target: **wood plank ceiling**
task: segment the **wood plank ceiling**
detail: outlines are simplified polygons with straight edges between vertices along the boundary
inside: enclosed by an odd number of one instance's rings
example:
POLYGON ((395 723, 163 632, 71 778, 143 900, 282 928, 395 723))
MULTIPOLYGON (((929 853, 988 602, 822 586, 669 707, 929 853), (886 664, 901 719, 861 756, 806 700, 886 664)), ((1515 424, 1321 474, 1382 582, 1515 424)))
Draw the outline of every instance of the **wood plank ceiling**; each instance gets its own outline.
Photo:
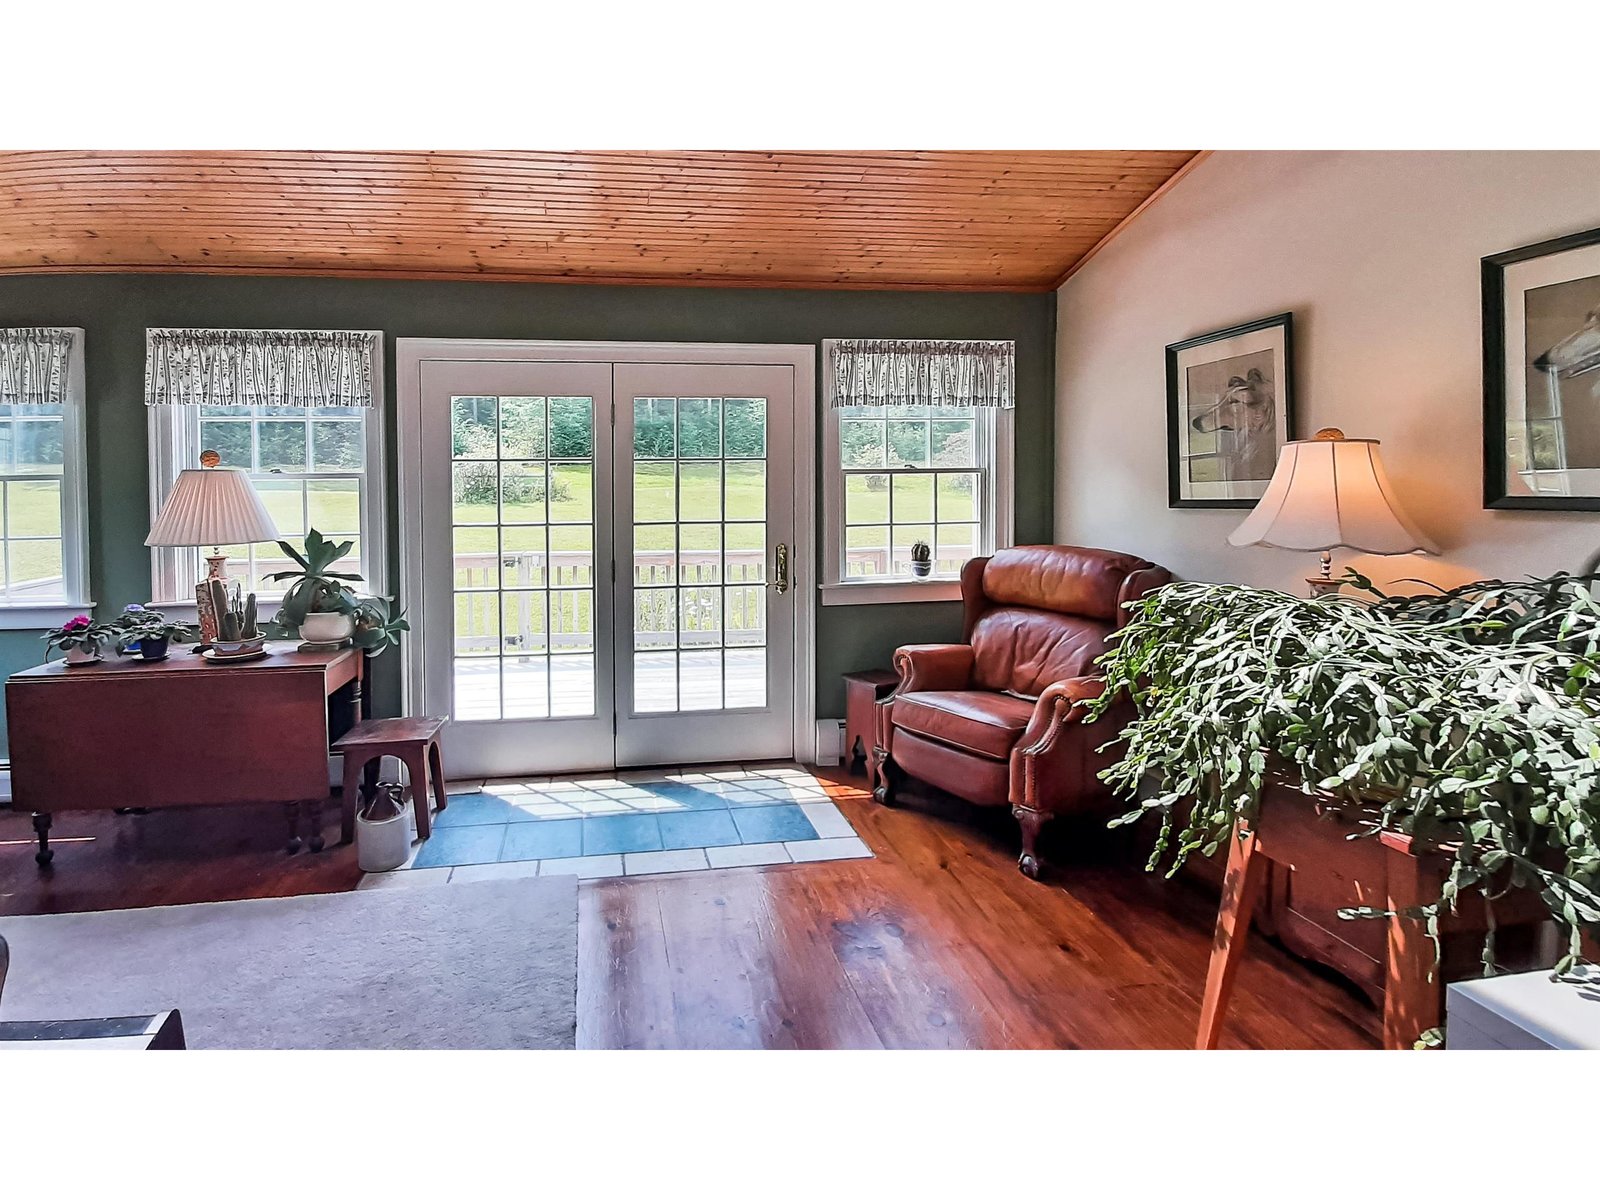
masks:
POLYGON ((0 272, 161 271, 822 287, 1047 290, 1191 162, 1194 151, 739 151, 641 152, 225 151, 217 152, 37 151, 0 153, 0 272))

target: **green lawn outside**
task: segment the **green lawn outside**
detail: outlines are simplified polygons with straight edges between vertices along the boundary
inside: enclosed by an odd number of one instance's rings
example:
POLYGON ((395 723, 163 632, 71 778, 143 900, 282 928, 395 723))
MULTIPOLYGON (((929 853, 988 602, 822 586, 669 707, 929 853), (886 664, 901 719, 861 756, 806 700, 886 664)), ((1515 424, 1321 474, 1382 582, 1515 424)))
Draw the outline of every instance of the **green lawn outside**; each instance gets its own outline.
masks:
POLYGON ((13 480, 5 482, 5 500, 7 512, 7 535, 13 539, 44 538, 49 540, 13 540, 10 546, 10 577, 0 577, 0 581, 19 587, 30 582, 59 578, 63 570, 60 484, 58 479, 46 477, 38 480, 13 480))

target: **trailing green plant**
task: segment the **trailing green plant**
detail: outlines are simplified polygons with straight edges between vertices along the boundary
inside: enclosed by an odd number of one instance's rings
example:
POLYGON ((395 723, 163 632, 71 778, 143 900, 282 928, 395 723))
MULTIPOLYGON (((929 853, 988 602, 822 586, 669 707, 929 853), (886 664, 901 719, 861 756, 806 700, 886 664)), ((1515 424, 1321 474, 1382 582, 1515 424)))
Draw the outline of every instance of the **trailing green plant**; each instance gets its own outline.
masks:
POLYGON ((300 570, 279 572, 268 577, 273 582, 292 581, 280 604, 278 615, 268 630, 272 636, 294 636, 310 613, 342 613, 352 617, 356 628, 351 643, 374 657, 399 640, 399 635, 410 628, 401 610, 392 610, 388 598, 359 596, 347 583, 363 581, 359 574, 330 569, 353 549, 353 541, 332 542, 314 528, 306 536, 301 550, 284 541, 277 542, 281 550, 299 565, 300 570))
POLYGON ((352 612, 355 619, 355 629, 351 640, 353 645, 371 656, 376 656, 389 646, 398 644, 401 633, 410 631, 409 623, 400 609, 390 610, 389 600, 373 597, 358 600, 352 612))
MULTIPOLYGON (((1342 596, 1314 600, 1231 584, 1173 583, 1129 605, 1134 616, 1100 660, 1108 686, 1086 715, 1097 718, 1125 691, 1138 713, 1119 737, 1124 754, 1102 777, 1126 798, 1147 793, 1113 825, 1153 814, 1161 823, 1150 867, 1171 856, 1173 872, 1196 850, 1211 855, 1224 845, 1238 817, 1254 818, 1269 776, 1372 809, 1376 817, 1365 835, 1394 828, 1451 854, 1440 903, 1413 910, 1437 940, 1438 914, 1469 888, 1492 898, 1503 884, 1535 889, 1569 938, 1561 973, 1581 959, 1581 931, 1600 924, 1600 608, 1590 590, 1594 578, 1562 575, 1525 582, 1484 581, 1419 597, 1388 597, 1353 572, 1349 581, 1377 602, 1342 596)), ((1493 969, 1492 934, 1484 949, 1485 970, 1493 969)))

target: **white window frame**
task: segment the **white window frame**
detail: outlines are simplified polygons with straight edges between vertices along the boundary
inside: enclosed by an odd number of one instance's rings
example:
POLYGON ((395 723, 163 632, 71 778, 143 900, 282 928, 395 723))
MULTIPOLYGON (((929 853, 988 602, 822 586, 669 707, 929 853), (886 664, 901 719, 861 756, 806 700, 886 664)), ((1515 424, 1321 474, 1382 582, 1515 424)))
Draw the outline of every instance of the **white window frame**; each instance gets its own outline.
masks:
POLYGON ((67 327, 73 338, 68 356, 67 387, 62 403, 63 464, 61 473, 63 598, 34 601, 0 599, 0 629, 36 629, 57 627, 73 616, 92 611, 95 606, 90 591, 86 480, 86 398, 84 352, 85 330, 77 327, 67 327))
MULTIPOLYGON (((380 340, 373 348, 373 404, 364 410, 364 454, 360 506, 361 572, 364 581, 356 589, 366 595, 389 596, 383 400, 384 390, 382 344, 380 340)), ((164 404, 148 406, 150 481, 150 518, 153 523, 180 470, 197 465, 201 448, 190 433, 195 406, 164 404)), ((151 547, 150 603, 166 612, 186 615, 196 609, 192 586, 200 581, 198 573, 191 581, 180 578, 184 558, 181 547, 151 547), (178 593, 173 599, 162 595, 170 590, 178 593)), ((263 598, 259 607, 262 617, 275 617, 280 600, 263 598)))
MULTIPOLYGON (((841 410, 831 405, 834 392, 832 339, 822 342, 823 384, 821 391, 823 534, 820 597, 823 606, 960 600, 960 579, 952 577, 852 580, 845 578, 844 513, 846 476, 841 465, 841 410)), ((990 459, 982 469, 983 486, 978 497, 979 557, 1012 545, 1014 505, 1014 425, 1012 409, 975 407, 975 452, 990 459)))

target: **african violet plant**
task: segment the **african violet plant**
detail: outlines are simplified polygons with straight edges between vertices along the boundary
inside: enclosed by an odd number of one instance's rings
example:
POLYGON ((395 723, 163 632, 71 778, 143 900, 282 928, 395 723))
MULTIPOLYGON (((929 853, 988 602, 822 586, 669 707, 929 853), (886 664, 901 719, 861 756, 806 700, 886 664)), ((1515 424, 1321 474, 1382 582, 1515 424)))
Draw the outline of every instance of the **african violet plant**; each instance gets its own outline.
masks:
MULTIPOLYGON (((1600 606, 1589 591, 1595 577, 1560 576, 1521 583, 1488 580, 1422 597, 1386 597, 1353 571, 1348 579, 1377 602, 1341 597, 1314 600, 1229 584, 1173 583, 1130 605, 1134 615, 1101 661, 1109 686, 1089 715, 1103 714, 1120 690, 1131 694, 1138 713, 1119 738, 1125 754, 1103 777, 1130 798, 1146 780, 1147 797, 1113 824, 1156 813, 1162 822, 1151 867, 1172 853, 1174 872, 1193 851, 1213 854, 1224 845, 1237 817, 1254 817, 1268 774, 1378 810, 1376 825, 1455 849, 1440 904, 1415 910, 1436 937, 1438 911, 1466 888, 1492 895, 1504 883, 1536 889, 1569 938, 1562 973, 1580 960, 1582 929, 1600 927, 1600 606)), ((1493 967, 1492 939, 1484 948, 1485 969, 1493 967)))

